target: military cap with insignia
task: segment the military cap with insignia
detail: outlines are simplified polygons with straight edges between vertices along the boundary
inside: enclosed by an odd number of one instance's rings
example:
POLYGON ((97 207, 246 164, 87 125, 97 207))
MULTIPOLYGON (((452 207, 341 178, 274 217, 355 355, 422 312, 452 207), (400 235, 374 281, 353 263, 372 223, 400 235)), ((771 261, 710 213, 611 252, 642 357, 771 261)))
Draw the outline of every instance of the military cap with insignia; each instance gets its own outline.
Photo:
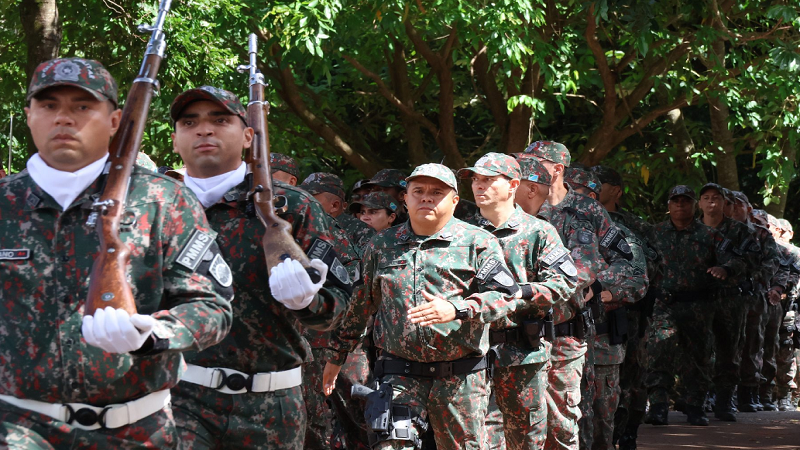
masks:
POLYGON ((565 170, 565 181, 573 187, 581 186, 590 190, 599 196, 602 189, 602 185, 598 177, 594 173, 581 169, 570 167, 565 170))
POLYGON ((376 185, 387 188, 396 187, 401 189, 405 189, 407 180, 406 175, 402 172, 396 169, 382 169, 366 183, 361 186, 366 187, 372 185, 376 185))
POLYGON ((511 156, 504 154, 490 152, 478 159, 473 167, 464 168, 459 170, 456 174, 461 178, 469 178, 474 173, 485 176, 495 176, 502 175, 512 179, 521 179, 520 168, 518 162, 511 156))
POLYGON ((192 103, 199 101, 209 101, 220 105, 233 115, 238 116, 246 125, 246 111, 242 104, 236 95, 229 91, 211 86, 201 86, 201 87, 185 91, 179 95, 174 99, 170 108, 170 116, 174 122, 180 118, 181 113, 192 103))
POLYGON ((597 165, 590 168, 589 170, 597 176, 601 184, 609 184, 615 186, 623 186, 623 181, 621 175, 615 170, 607 166, 603 165, 597 165))
POLYGON ((348 206, 348 210, 352 213, 358 213, 361 209, 362 206, 375 209, 386 209, 391 212, 397 212, 399 206, 394 198, 387 193, 380 191, 373 192, 366 195, 360 200, 352 203, 348 206))
POLYGON ((79 88, 84 90, 100 101, 111 101, 114 105, 118 105, 118 88, 115 80, 102 64, 97 61, 80 58, 61 58, 47 61, 38 65, 33 73, 26 97, 27 102, 46 89, 61 86, 70 86, 79 88))
POLYGON ((311 174, 301 183, 300 187, 313 195, 319 194, 325 192, 330 193, 342 199, 346 198, 342 180, 334 174, 322 172, 316 172, 311 174))
POLYGON ((675 198, 680 196, 684 196, 691 199, 691 200, 696 201, 695 191, 686 185, 675 185, 669 192, 669 200, 673 200, 675 198))
POLYGON ((538 159, 526 156, 523 154, 515 154, 521 171, 521 179, 545 185, 550 186, 552 182, 550 174, 538 159))
POLYGON ((539 158, 569 167, 571 160, 571 156, 569 151, 565 145, 557 142, 545 141, 536 141, 529 145, 523 152, 527 155, 539 158))
POLYGON ((441 164, 431 163, 427 163, 416 167, 409 177, 407 177, 405 181, 410 182, 414 179, 420 177, 430 177, 441 181, 456 191, 457 191, 457 181, 453 172, 447 167, 441 164))

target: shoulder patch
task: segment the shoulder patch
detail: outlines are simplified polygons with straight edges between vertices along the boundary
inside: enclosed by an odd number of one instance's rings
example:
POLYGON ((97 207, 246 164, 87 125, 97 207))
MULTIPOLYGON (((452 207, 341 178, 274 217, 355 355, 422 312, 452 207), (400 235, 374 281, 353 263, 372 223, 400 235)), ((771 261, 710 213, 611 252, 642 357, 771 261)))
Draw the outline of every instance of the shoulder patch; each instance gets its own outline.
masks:
POLYGON ((720 251, 724 252, 727 251, 731 244, 731 240, 726 238, 720 243, 719 247, 720 251))
POLYGON ((325 258, 332 248, 332 245, 320 239, 316 239, 310 248, 307 254, 310 259, 319 259, 324 261, 325 258))
POLYGON ((216 254, 211 262, 208 270, 209 274, 223 287, 231 287, 233 280, 231 270, 220 254, 216 254))
POLYGON ((578 274, 577 269, 573 262, 571 258, 566 258, 558 267, 559 270, 569 277, 576 277, 578 274))
MULTIPOLYGON (((350 276, 346 269, 343 265, 336 257, 330 265, 330 271, 341 283, 346 285, 351 283, 350 276)), ((356 279, 351 281, 357 281, 356 279)))
POLYGON ((604 237, 602 239, 600 243, 600 245, 607 248, 611 245, 614 240, 615 237, 619 234, 619 230, 615 227, 611 227, 604 237))
POLYGON ((588 230, 582 229, 578 231, 577 235, 577 239, 580 244, 589 244, 591 243, 593 239, 592 240, 593 233, 588 230))
POLYGON ((176 261, 179 264, 185 267, 191 271, 195 271, 197 267, 200 263, 203 257, 215 240, 208 234, 199 230, 195 230, 187 243, 181 251, 176 261))
POLYGON ((480 281, 485 281, 487 276, 496 268, 501 264, 501 262, 493 258, 485 262, 480 268, 476 276, 480 281))
POLYGON ((29 259, 31 255, 31 251, 28 249, 0 249, 0 260, 25 260, 29 259))
POLYGON ((566 248, 562 247, 548 253, 542 260, 543 263, 548 266, 551 266, 558 261, 564 256, 570 253, 566 248))

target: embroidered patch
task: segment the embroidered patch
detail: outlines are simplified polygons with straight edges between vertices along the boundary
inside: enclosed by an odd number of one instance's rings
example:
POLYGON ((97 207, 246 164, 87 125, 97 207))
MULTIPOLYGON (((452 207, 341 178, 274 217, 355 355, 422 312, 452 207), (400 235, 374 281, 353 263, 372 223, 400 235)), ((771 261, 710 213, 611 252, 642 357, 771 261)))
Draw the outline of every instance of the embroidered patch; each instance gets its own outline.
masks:
POLYGON ((548 266, 552 265, 563 257, 569 253, 567 249, 562 247, 553 251, 552 251, 543 258, 542 262, 548 266))
POLYGON ((497 282, 503 286, 510 287, 514 285, 514 281, 509 274, 505 271, 499 271, 492 279, 497 282))
POLYGON ((557 267, 566 275, 570 277, 575 277, 578 273, 576 267, 571 259, 567 259, 557 267))
POLYGON ((195 230, 189 241, 184 247, 178 257, 176 262, 181 265, 192 271, 196 270, 203 257, 213 243, 214 241, 210 235, 199 230, 195 230))
POLYGON ((351 284, 350 276, 346 269, 338 259, 339 258, 335 258, 332 263, 330 267, 331 272, 341 283, 346 284, 351 284))
POLYGON ((581 244, 590 244, 592 241, 592 234, 590 231, 586 230, 579 230, 577 236, 578 242, 581 244))
POLYGON ((476 276, 480 281, 485 281, 487 276, 497 267, 502 263, 493 258, 484 263, 483 265, 479 270, 476 276))
POLYGON ((25 260, 29 259, 31 255, 31 251, 28 249, 0 249, 0 260, 25 260))
POLYGON ((220 254, 217 254, 210 264, 208 271, 211 276, 223 287, 230 287, 232 283, 232 272, 220 254))
POLYGON ((316 239, 307 253, 308 257, 311 259, 317 259, 325 261, 325 258, 332 248, 332 246, 326 242, 320 239, 316 239))
POLYGON ((612 243, 614 239, 619 233, 619 231, 615 228, 611 228, 606 234, 603 238, 600 243, 600 245, 606 248, 608 248, 612 243))

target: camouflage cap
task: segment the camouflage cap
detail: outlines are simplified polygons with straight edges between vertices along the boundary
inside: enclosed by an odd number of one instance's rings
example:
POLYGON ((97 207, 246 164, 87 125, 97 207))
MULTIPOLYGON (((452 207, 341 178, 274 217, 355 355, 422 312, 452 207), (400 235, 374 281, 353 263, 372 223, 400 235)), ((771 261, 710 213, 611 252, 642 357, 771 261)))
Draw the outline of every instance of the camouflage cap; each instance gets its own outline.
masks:
POLYGON ((708 183, 703 186, 700 190, 699 192, 699 196, 701 196, 707 191, 713 189, 713 190, 717 190, 720 195, 724 197, 724 189, 721 185, 711 182, 713 183, 708 183))
POLYGON ((676 197, 684 196, 696 201, 695 191, 686 185, 675 185, 669 192, 669 201, 676 197))
POLYGON ((743 203, 747 205, 751 205, 748 198, 743 192, 739 191, 733 191, 733 197, 735 201, 743 203))
POLYGON ((517 161, 520 167, 521 175, 521 179, 545 185, 550 186, 552 182, 550 174, 538 159, 527 156, 523 154, 517 154, 522 156, 518 157, 517 161))
POLYGON ((270 154, 270 164, 271 172, 282 171, 299 178, 299 168, 296 162, 292 157, 280 153, 272 152, 270 154))
POLYGON ((761 224, 762 226, 767 227, 769 224, 768 217, 766 211, 759 209, 753 209, 751 212, 752 218, 761 224))
POLYGON ((520 166, 513 157, 505 154, 490 152, 478 159, 473 167, 460 169, 456 174, 461 178, 469 178, 474 173, 485 176, 495 176, 502 175, 512 179, 521 179, 520 166))
POLYGON ((726 201, 732 203, 734 202, 733 193, 730 189, 723 187, 723 195, 726 201))
POLYGON ((223 107, 232 114, 238 116, 246 125, 246 111, 242 104, 236 95, 229 91, 211 86, 201 86, 201 87, 185 91, 175 98, 170 108, 170 117, 176 122, 180 115, 187 106, 192 103, 198 101, 210 101, 223 107))
POLYGON ((454 173, 447 167, 441 164, 431 163, 427 163, 416 167, 409 177, 404 181, 409 182, 415 178, 424 176, 438 179, 456 191, 458 191, 456 178, 454 173))
POLYGON ((778 220, 774 215, 767 213, 767 219, 770 226, 774 228, 780 228, 780 226, 778 220))
POLYGON ((602 189, 602 185, 598 177, 593 173, 586 170, 573 168, 568 168, 565 172, 565 181, 574 187, 579 186, 587 188, 599 196, 602 189))
POLYGON ((387 209, 388 211, 395 212, 398 210, 399 206, 396 200, 389 194, 381 191, 380 191, 365 194, 359 201, 352 202, 348 207, 348 209, 351 213, 355 213, 359 212, 362 206, 375 209, 387 209))
POLYGON ((322 172, 316 172, 311 174, 301 183, 300 187, 313 195, 319 194, 325 192, 330 193, 342 199, 346 198, 342 180, 334 174, 322 172))
POLYGON ((569 151, 566 146, 560 143, 548 141, 536 141, 529 145, 524 151, 523 153, 569 167, 571 160, 571 156, 569 151))
POLYGON ((597 165, 590 168, 589 170, 596 175, 599 180, 601 184, 609 184, 615 186, 623 186, 623 181, 621 175, 615 170, 607 166, 601 165, 597 165))
POLYGON ((116 106, 118 102, 118 90, 117 83, 108 71, 98 61, 79 58, 62 58, 47 61, 38 65, 34 71, 28 90, 26 98, 28 102, 39 93, 48 88, 60 86, 72 86, 80 88, 90 93, 99 101, 110 101, 116 106))
POLYGON ((355 190, 363 189, 367 187, 366 185, 369 183, 370 179, 362 179, 355 182, 352 188, 352 191, 357 191, 355 190))
POLYGON ((382 169, 367 183, 362 186, 376 185, 389 188, 390 187, 397 187, 402 189, 406 189, 407 179, 404 173, 396 169, 382 169))

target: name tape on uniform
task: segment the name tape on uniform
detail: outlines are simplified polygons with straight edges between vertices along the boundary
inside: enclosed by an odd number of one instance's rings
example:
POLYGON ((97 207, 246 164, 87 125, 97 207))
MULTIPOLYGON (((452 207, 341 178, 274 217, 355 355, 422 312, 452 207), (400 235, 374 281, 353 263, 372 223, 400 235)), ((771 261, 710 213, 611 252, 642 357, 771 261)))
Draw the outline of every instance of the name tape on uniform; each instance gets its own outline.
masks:
POLYGON ((176 262, 181 265, 194 272, 201 261, 202 258, 214 242, 213 238, 208 234, 199 230, 195 230, 187 244, 184 247, 178 257, 176 262))

